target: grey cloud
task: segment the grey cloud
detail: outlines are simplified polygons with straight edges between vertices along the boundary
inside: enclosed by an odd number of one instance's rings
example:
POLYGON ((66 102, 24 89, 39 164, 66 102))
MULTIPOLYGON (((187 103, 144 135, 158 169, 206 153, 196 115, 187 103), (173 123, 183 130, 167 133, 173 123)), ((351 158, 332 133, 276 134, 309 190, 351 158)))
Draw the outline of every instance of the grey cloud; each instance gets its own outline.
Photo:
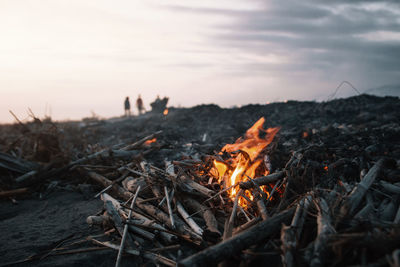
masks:
POLYGON ((346 1, 342 0, 326 1, 309 0, 305 1, 258 1, 262 7, 257 10, 240 10, 186 7, 182 6, 170 6, 169 8, 182 12, 189 12, 200 15, 227 16, 231 19, 229 24, 215 25, 219 32, 208 37, 222 47, 231 47, 247 53, 263 56, 270 53, 291 57, 290 63, 255 63, 244 60, 240 65, 226 67, 229 70, 258 74, 263 73, 286 73, 314 71, 316 70, 328 77, 353 76, 363 80, 365 84, 392 83, 400 83, 400 40, 373 40, 361 37, 367 33, 370 37, 377 32, 392 32, 400 35, 400 1, 375 1, 369 0, 346 1), (371 3, 376 5, 371 9, 371 3))

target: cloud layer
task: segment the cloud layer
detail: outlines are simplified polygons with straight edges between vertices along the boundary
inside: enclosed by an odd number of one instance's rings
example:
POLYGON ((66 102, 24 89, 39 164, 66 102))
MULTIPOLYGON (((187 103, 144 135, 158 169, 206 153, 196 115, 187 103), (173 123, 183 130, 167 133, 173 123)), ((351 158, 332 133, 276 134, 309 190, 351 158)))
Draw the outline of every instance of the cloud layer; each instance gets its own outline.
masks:
MULTIPOLYGON (((116 116, 122 113, 122 101, 127 95, 134 99, 140 92, 147 106, 158 94, 170 96, 170 105, 190 106, 205 103, 214 103, 224 106, 242 105, 252 103, 263 103, 288 99, 307 100, 326 100, 343 80, 349 80, 360 92, 375 88, 400 88, 400 5, 398 0, 388 1, 336 0, 328 1, 306 0, 301 1, 221 0, 217 1, 141 0, 2 0, 0 4, 0 94, 0 122, 12 120, 8 108, 24 119, 28 106, 40 117, 48 104, 52 107, 54 119, 78 118, 89 116, 91 110, 104 117, 116 116)), ((337 96, 342 97, 355 94, 354 90, 345 85, 340 90, 337 96)))
POLYGON ((398 1, 301 1, 258 1, 258 9, 242 11, 238 10, 210 8, 195 8, 188 6, 171 6, 170 8, 180 12, 189 12, 200 16, 209 15, 231 17, 231 23, 217 26, 220 32, 210 37, 222 46, 236 49, 240 52, 253 55, 256 61, 249 57, 247 61, 243 60, 235 69, 239 72, 260 73, 265 75, 277 73, 288 76, 305 74, 329 81, 351 80, 363 88, 371 88, 382 84, 399 83, 400 79, 400 6, 398 1), (270 61, 274 57, 277 61, 270 61))

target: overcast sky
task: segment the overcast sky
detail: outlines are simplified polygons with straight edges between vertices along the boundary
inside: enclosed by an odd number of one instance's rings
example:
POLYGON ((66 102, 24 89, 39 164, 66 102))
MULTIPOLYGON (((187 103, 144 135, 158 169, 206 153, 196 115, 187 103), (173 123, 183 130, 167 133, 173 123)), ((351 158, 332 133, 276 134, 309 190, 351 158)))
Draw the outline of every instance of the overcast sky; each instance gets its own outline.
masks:
MULTIPOLYGON (((166 0, 162 1, 123 0, 0 0, 0 122, 9 122, 13 119, 7 110, 12 109, 21 119, 27 117, 26 111, 29 106, 37 116, 43 117, 46 107, 51 107, 51 114, 54 119, 75 119, 91 116, 91 110, 102 117, 120 116, 123 112, 123 99, 129 95, 133 101, 140 92, 147 106, 157 95, 170 97, 170 105, 191 106, 204 103, 215 103, 225 107, 255 103, 264 103, 289 99, 302 100, 326 100, 343 79, 349 81, 360 91, 387 85, 400 86, 400 1, 344 1, 339 0, 321 1, 312 0, 294 1, 221 0, 215 1, 166 0)), ((356 94, 354 90, 345 84, 337 96, 342 97, 356 94)))

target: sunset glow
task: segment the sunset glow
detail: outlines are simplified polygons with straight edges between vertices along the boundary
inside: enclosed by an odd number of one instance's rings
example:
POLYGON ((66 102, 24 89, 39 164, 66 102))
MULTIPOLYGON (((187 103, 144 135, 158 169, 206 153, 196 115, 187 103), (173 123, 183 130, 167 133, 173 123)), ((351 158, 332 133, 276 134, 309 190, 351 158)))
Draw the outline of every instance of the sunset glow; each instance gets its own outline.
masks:
MULTIPOLYGON (((27 0, 23 1, 3 0, 0 4, 0 108, 0 122, 12 122, 13 118, 7 110, 13 110, 22 120, 28 116, 26 112, 29 107, 40 117, 51 115, 55 120, 88 118, 93 112, 102 117, 120 116, 123 112, 123 100, 128 95, 133 100, 141 93, 146 109, 157 95, 170 97, 169 106, 191 106, 203 103, 215 103, 225 107, 240 105, 281 101, 285 99, 311 99, 324 100, 342 80, 350 80, 362 91, 379 86, 398 83, 399 64, 391 53, 396 53, 400 40, 399 27, 390 27, 389 22, 398 24, 399 8, 388 4, 362 4, 354 6, 309 3, 305 4, 295 4, 296 13, 285 12, 277 1, 184 1, 95 1, 61 0, 49 1, 27 0), (361 29, 365 18, 373 19, 376 11, 377 16, 374 29, 361 29), (333 32, 342 24, 349 32, 337 33, 333 32), (319 35, 317 25, 323 23, 327 28, 319 35), (354 39, 354 44, 348 46, 343 40, 354 39), (331 31, 331 42, 323 36, 331 31), (358 17, 353 15, 351 8, 357 8, 358 17), (379 52, 380 58, 373 57, 375 50, 379 52), (345 27, 349 25, 360 25, 358 30, 354 27, 345 27), (361 56, 359 46, 365 50, 361 56)), ((354 91, 350 88, 344 88, 338 96, 354 95, 354 91)))

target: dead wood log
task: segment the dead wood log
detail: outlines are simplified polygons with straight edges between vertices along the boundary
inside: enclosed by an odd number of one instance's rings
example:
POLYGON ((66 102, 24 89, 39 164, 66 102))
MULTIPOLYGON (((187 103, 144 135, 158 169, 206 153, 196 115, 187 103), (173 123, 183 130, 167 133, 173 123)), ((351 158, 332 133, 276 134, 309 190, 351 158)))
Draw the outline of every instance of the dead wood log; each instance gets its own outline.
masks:
MULTIPOLYGON (((159 254, 148 251, 143 251, 141 254, 139 251, 131 249, 127 249, 123 251, 125 252, 136 256, 140 255, 147 259, 151 260, 155 262, 163 264, 167 266, 175 267, 176 266, 176 262, 163 256, 159 254)), ((105 246, 111 248, 115 250, 120 250, 120 246, 112 243, 108 241, 102 242, 92 238, 93 239, 90 240, 99 245, 105 246)))
POLYGON ((191 198, 185 198, 183 201, 185 205, 189 207, 192 211, 198 211, 199 213, 203 218, 206 223, 207 228, 203 231, 203 238, 211 237, 212 239, 216 239, 222 236, 218 228, 218 223, 214 215, 211 210, 207 207, 201 204, 195 200, 191 198))
MULTIPOLYGON (((121 241, 120 246, 120 248, 118 252, 116 263, 116 267, 120 266, 120 264, 122 257, 122 253, 124 249, 125 243, 125 242, 129 237, 128 228, 128 224, 125 224, 124 227, 121 241)), ((141 187, 139 184, 131 202, 130 209, 128 215, 127 222, 131 218, 132 210, 137 198, 141 188, 141 187)))
POLYGON ((113 185, 118 183, 125 179, 128 174, 126 173, 127 174, 123 175, 119 178, 111 182, 113 183, 109 185, 102 190, 93 197, 96 198, 102 194, 106 192, 110 189, 111 189, 113 185))
POLYGON ((281 231, 281 240, 282 244, 281 247, 282 253, 281 258, 282 256, 282 262, 283 266, 291 267, 292 266, 296 266, 295 259, 295 251, 297 247, 298 240, 300 240, 301 234, 306 216, 311 202, 311 196, 307 196, 300 201, 297 205, 296 211, 294 215, 291 223, 289 226, 283 225, 281 231))
POLYGON ((400 186, 395 185, 385 181, 381 180, 380 183, 383 188, 388 192, 392 193, 393 194, 400 194, 400 186))
POLYGON ((13 156, 6 153, 0 152, 0 168, 8 169, 9 170, 20 173, 26 173, 32 170, 36 169, 40 167, 40 165, 36 163, 21 159, 19 159, 13 156))
POLYGON ((265 205, 264 200, 263 198, 258 198, 256 202, 258 209, 259 212, 261 216, 262 220, 267 220, 269 216, 268 217, 268 213, 265 205))
POLYGON ((296 266, 295 262, 295 258, 294 254, 297 244, 295 237, 295 229, 289 225, 284 225, 283 223, 281 231, 281 244, 282 242, 281 248, 282 252, 281 256, 282 264, 285 267, 289 267, 296 266))
POLYGON ((20 188, 18 189, 11 190, 5 191, 0 191, 0 198, 14 197, 17 196, 22 195, 28 193, 29 193, 29 188, 20 188))
POLYGON ((164 186, 164 190, 167 204, 168 212, 170 220, 170 222, 172 229, 175 229, 175 226, 174 219, 171 206, 171 202, 169 198, 169 195, 168 190, 166 186, 164 186))
POLYGON ((154 138, 160 134, 162 133, 162 131, 158 131, 150 135, 145 137, 138 141, 134 143, 129 145, 122 148, 120 149, 125 151, 132 150, 138 148, 144 144, 145 142, 154 138))
POLYGON ((38 175, 38 171, 37 170, 34 170, 30 171, 16 178, 15 181, 18 183, 23 183, 27 181, 32 179, 32 177, 34 177, 37 173, 38 175))
POLYGON ((392 198, 383 210, 380 217, 382 218, 380 219, 387 221, 391 221, 395 218, 396 212, 396 207, 395 203, 398 203, 398 198, 400 197, 395 197, 393 198, 392 198))
MULTIPOLYGON (((259 213, 260 214, 262 219, 265 220, 268 218, 268 214, 264 200, 265 196, 265 194, 260 188, 258 184, 252 178, 248 177, 251 183, 253 183, 254 187, 256 190, 252 192, 253 195, 257 205, 259 213)), ((244 190, 242 189, 241 189, 242 191, 244 190)))
POLYGON ((374 208, 372 204, 371 203, 367 203, 354 217, 355 219, 360 220, 364 220, 368 219, 369 214, 373 211, 374 208))
MULTIPOLYGON (((173 229, 168 215, 159 209, 145 202, 141 202, 144 200, 138 196, 136 206, 151 216, 158 219, 162 223, 173 229)), ((195 240, 201 240, 201 237, 195 233, 180 219, 176 216, 174 216, 174 222, 177 230, 182 234, 191 236, 195 240)), ((114 183, 113 187, 114 191, 118 196, 126 201, 130 199, 133 194, 122 187, 114 183)), ((103 176, 94 172, 88 172, 89 177, 106 187, 113 183, 103 176)))
POLYGON ((236 235, 241 232, 251 227, 256 224, 262 220, 261 217, 256 217, 252 219, 244 224, 241 225, 237 227, 233 230, 233 235, 236 235))
POLYGON ((200 236, 195 233, 188 227, 186 225, 182 220, 178 218, 174 215, 174 223, 175 227, 172 226, 170 219, 170 217, 165 213, 159 209, 151 205, 144 203, 140 203, 142 204, 137 203, 137 206, 151 216, 158 219, 158 221, 164 224, 170 228, 170 229, 174 229, 182 234, 191 236, 192 238, 196 240, 200 240, 201 238, 200 236))
POLYGON ((94 159, 100 157, 106 158, 111 156, 122 157, 131 156, 137 154, 137 152, 129 152, 129 150, 131 150, 135 149, 139 147, 145 142, 150 139, 154 138, 154 137, 162 132, 163 131, 159 131, 151 135, 147 136, 140 140, 134 143, 121 148, 117 148, 120 146, 113 146, 111 149, 107 148, 84 157, 69 163, 67 168, 69 168, 75 165, 81 164, 92 159, 94 159), (124 152, 128 152, 129 153, 124 153, 124 152))
POLYGON ((159 254, 148 251, 147 252, 143 252, 143 257, 149 260, 166 265, 166 266, 175 267, 177 263, 174 261, 159 254))
POLYGON ((283 178, 285 174, 284 171, 279 171, 279 172, 265 176, 253 179, 253 183, 250 179, 250 181, 242 182, 239 183, 241 189, 250 189, 254 187, 255 186, 254 183, 255 183, 259 186, 263 185, 267 185, 271 183, 273 183, 283 178))
POLYGON ((183 176, 180 177, 180 178, 185 185, 190 187, 196 191, 200 192, 201 193, 207 197, 210 197, 214 195, 215 194, 214 191, 211 190, 206 187, 205 187, 190 179, 183 176))
MULTIPOLYGON (((115 250, 119 250, 120 248, 120 246, 116 244, 114 244, 109 241, 100 241, 96 239, 89 237, 88 240, 89 240, 96 244, 111 248, 115 250)), ((125 249, 124 253, 125 252, 129 254, 137 256, 141 254, 140 253, 138 250, 130 249, 125 249)))
POLYGON ((135 226, 131 225, 129 225, 129 231, 130 231, 147 239, 154 242, 156 235, 150 232, 135 226))
POLYGON ((330 235, 336 232, 334 228, 331 223, 331 218, 329 212, 329 207, 325 200, 321 197, 318 201, 316 206, 318 210, 317 225, 318 223, 318 234, 316 239, 314 243, 313 255, 311 259, 310 266, 315 267, 320 266, 324 266, 325 260, 324 255, 325 257, 327 242, 330 235))
POLYGON ((178 238, 174 235, 170 233, 166 232, 166 228, 157 223, 153 220, 151 220, 145 216, 141 214, 134 211, 132 211, 132 215, 135 219, 140 220, 140 224, 136 225, 139 227, 143 227, 142 226, 146 227, 150 227, 154 230, 159 231, 159 234, 164 241, 169 244, 174 243, 178 241, 178 238))
MULTIPOLYGON (((123 236, 124 230, 124 228, 122 220, 118 212, 117 208, 113 205, 112 201, 107 200, 106 202, 105 200, 105 207, 107 211, 107 212, 111 217, 113 221, 114 225, 120 234, 122 236, 123 236)), ((136 246, 132 238, 131 238, 129 234, 127 237, 127 241, 129 245, 131 248, 135 248, 136 246)))
POLYGON ((197 223, 191 218, 184 208, 182 204, 178 201, 176 203, 176 207, 178 212, 181 216, 191 228, 192 228, 194 232, 201 236, 203 233, 203 229, 199 227, 197 223))
POLYGON ((181 247, 181 245, 177 244, 178 245, 174 245, 163 247, 151 249, 148 251, 153 252, 162 252, 167 251, 180 249, 181 247))
POLYGON ((16 178, 16 182, 20 184, 24 184, 29 185, 39 181, 44 181, 48 179, 66 171, 79 164, 81 164, 91 159, 96 158, 100 156, 104 158, 113 157, 125 159, 131 159, 132 157, 149 153, 152 150, 151 149, 141 152, 135 151, 113 150, 103 150, 95 153, 88 156, 69 163, 69 164, 60 168, 41 171, 33 170, 22 175, 16 178))
POLYGON ((340 214, 339 218, 342 219, 347 218, 351 218, 360 204, 365 194, 369 188, 375 180, 379 173, 382 167, 383 163, 383 159, 380 159, 368 172, 364 177, 362 181, 356 186, 354 188, 350 194, 346 199, 340 210, 340 214))
POLYGON ((111 218, 109 216, 105 215, 101 215, 99 216, 88 216, 86 220, 86 221, 89 226, 93 226, 93 225, 106 227, 108 226, 112 226, 111 218))
POLYGON ((279 231, 282 223, 288 222, 293 215, 295 208, 290 208, 265 220, 246 230, 222 242, 197 253, 184 259, 177 264, 180 266, 211 266, 238 253, 249 246, 259 243, 279 231))
POLYGON ((396 224, 399 224, 400 222, 400 205, 399 205, 395 218, 393 222, 396 224))

